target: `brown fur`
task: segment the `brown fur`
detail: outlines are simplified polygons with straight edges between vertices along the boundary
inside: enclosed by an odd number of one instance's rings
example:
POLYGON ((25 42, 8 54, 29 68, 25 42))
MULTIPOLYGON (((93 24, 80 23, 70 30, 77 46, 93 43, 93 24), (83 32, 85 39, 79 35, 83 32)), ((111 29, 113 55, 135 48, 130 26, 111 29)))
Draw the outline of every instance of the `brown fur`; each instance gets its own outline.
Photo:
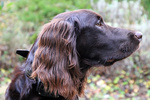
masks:
POLYGON ((120 60, 121 60, 129 56, 137 49, 142 38, 142 33, 124 29, 110 27, 105 23, 101 16, 91 11, 87 10, 79 10, 77 11, 67 12, 59 14, 60 15, 55 16, 53 20, 44 26, 28 55, 24 55, 27 59, 22 67, 17 68, 15 71, 16 74, 9 86, 6 92, 6 100, 79 100, 78 96, 82 95, 84 92, 84 87, 86 82, 87 76, 88 71, 94 66, 101 66, 99 65, 109 66, 120 60), (39 81, 43 83, 41 88, 39 85, 39 81), (56 97, 58 93, 59 97, 56 97), (30 73, 28 74, 28 69, 30 73), (48 95, 44 95, 48 93, 48 95), (37 90, 43 90, 41 91, 37 90))
POLYGON ((81 83, 80 79, 82 76, 82 75, 79 68, 78 59, 76 52, 75 44, 76 42, 74 41, 76 37, 72 28, 71 24, 63 20, 59 19, 54 19, 56 20, 53 20, 49 23, 45 25, 38 38, 39 38, 39 42, 37 51, 35 52, 35 56, 32 67, 33 71, 32 76, 30 77, 40 79, 44 84, 45 90, 51 92, 49 93, 53 92, 56 94, 57 92, 64 97, 69 99, 69 100, 77 94, 82 94, 78 91, 82 84, 81 83))

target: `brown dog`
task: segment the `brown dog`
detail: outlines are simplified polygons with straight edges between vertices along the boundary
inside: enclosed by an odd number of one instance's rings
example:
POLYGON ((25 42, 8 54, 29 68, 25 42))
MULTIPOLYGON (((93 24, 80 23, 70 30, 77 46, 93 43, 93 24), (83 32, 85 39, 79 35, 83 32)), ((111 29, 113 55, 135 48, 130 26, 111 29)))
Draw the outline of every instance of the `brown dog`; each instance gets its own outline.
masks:
POLYGON ((14 73, 14 77, 7 90, 6 95, 6 100, 78 100, 78 96, 82 94, 84 90, 84 85, 86 81, 87 75, 87 71, 93 66, 98 66, 100 65, 109 66, 116 62, 125 58, 129 56, 137 49, 142 38, 142 34, 139 32, 132 31, 118 28, 114 28, 109 26, 104 23, 103 19, 100 15, 88 10, 78 10, 76 11, 66 12, 58 15, 50 22, 44 26, 42 30, 37 39, 33 45, 29 53, 26 51, 20 54, 26 57, 27 55, 27 59, 21 68, 16 68, 14 73))

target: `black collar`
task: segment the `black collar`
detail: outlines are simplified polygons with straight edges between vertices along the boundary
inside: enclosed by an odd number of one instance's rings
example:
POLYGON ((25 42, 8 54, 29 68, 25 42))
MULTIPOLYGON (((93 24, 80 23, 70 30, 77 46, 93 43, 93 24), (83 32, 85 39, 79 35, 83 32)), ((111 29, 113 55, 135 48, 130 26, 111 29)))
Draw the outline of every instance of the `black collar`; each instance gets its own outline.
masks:
POLYGON ((57 93, 55 96, 53 92, 51 93, 48 92, 44 90, 44 86, 42 82, 41 83, 40 79, 36 78, 38 79, 33 79, 30 77, 32 72, 32 69, 28 67, 27 66, 25 70, 25 74, 29 79, 34 80, 36 80, 36 90, 38 94, 45 97, 58 98, 61 96, 57 93))

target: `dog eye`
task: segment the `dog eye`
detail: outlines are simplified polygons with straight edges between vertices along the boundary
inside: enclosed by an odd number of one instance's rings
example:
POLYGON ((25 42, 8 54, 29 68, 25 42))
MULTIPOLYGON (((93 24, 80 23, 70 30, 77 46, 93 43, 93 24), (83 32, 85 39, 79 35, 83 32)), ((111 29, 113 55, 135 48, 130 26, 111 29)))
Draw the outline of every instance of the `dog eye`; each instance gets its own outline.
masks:
POLYGON ((99 19, 96 24, 98 26, 102 26, 102 21, 103 20, 99 19))

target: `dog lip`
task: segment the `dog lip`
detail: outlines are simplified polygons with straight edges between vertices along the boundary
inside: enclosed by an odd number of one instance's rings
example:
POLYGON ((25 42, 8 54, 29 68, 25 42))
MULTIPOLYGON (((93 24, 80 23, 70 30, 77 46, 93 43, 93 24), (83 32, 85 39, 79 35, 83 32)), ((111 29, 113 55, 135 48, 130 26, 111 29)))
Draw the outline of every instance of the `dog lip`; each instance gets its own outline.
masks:
POLYGON ((110 66, 116 62, 116 59, 109 59, 102 65, 106 66, 110 66))
POLYGON ((102 65, 106 66, 110 66, 114 64, 116 62, 114 61, 112 62, 107 62, 104 64, 102 65))
POLYGON ((115 59, 110 59, 106 61, 106 62, 110 63, 115 61, 115 59))
MULTIPOLYGON (((110 66, 113 65, 116 61, 119 61, 127 57, 117 58, 116 59, 110 59, 106 61, 106 63, 104 64, 104 66, 110 66)), ((127 56, 128 57, 128 56, 127 56)))

